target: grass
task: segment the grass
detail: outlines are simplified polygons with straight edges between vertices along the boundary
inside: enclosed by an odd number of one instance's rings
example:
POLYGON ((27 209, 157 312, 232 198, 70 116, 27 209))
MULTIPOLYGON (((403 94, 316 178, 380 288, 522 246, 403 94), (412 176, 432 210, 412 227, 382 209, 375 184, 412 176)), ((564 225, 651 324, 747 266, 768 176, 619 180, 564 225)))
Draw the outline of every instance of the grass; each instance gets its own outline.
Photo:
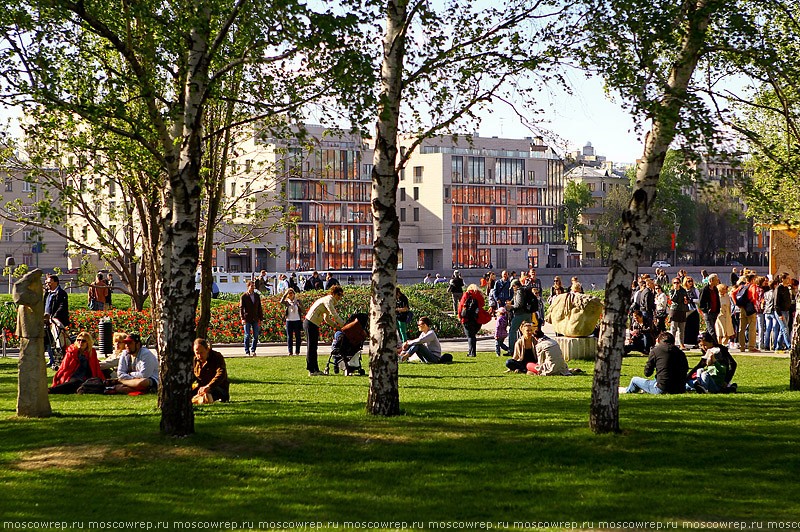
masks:
MULTIPOLYGON (((400 376, 402 415, 385 420, 364 414, 367 377, 306 378, 304 358, 229 359, 233 402, 197 408, 195 436, 178 440, 159 436, 156 397, 50 396, 56 416, 45 420, 14 419, 16 361, 0 359, 0 458, 3 520, 61 520, 242 521, 417 521, 533 521, 683 521, 793 521, 800 515, 800 501, 793 495, 800 473, 796 454, 800 440, 797 395, 787 392, 788 359, 740 357, 736 379, 742 392, 735 395, 621 396, 622 435, 595 436, 586 428, 592 375, 541 378, 502 373, 502 360, 484 352, 472 361, 457 353, 455 364, 443 366, 401 365, 400 376)), ((622 383, 643 372, 644 357, 624 358, 622 383)), ((573 362, 578 366, 591 374, 591 362, 573 362)))

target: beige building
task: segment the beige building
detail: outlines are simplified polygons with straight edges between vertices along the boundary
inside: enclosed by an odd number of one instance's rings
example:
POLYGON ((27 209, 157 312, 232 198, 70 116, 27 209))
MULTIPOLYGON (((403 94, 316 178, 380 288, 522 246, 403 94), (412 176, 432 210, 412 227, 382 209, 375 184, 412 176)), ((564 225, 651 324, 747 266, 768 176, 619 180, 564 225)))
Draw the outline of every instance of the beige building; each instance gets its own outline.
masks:
POLYGON ((588 166, 577 166, 566 172, 565 177, 566 181, 574 181, 587 184, 591 192, 594 204, 584 210, 579 222, 587 228, 586 234, 578 235, 576 242, 577 250, 580 254, 583 266, 593 265, 600 258, 596 246, 595 239, 591 232, 599 217, 603 214, 605 197, 611 190, 624 190, 629 186, 628 177, 604 168, 588 166))
MULTIPOLYGON (((68 269, 66 253, 66 239, 54 232, 41 229, 25 223, 0 219, 1 232, 0 237, 0 254, 3 258, 3 266, 9 258, 13 258, 15 265, 25 264, 32 268, 38 267, 46 271, 51 271, 55 268, 68 269)), ((25 180, 26 171, 21 168, 16 170, 12 168, 9 172, 0 171, 2 198, 0 209, 13 218, 24 217, 25 213, 33 213, 37 202, 43 199, 42 191, 36 184, 25 180), (15 206, 9 207, 9 202, 15 206)))
MULTIPOLYGON (((411 157, 400 181, 397 206, 401 223, 400 241, 403 252, 403 269, 446 272, 452 269, 514 269, 566 265, 566 247, 562 228, 556 226, 557 210, 563 199, 563 161, 539 138, 514 139, 477 137, 455 139, 445 136, 424 140, 411 157)), ((410 144, 411 139, 403 139, 401 149, 410 144)))

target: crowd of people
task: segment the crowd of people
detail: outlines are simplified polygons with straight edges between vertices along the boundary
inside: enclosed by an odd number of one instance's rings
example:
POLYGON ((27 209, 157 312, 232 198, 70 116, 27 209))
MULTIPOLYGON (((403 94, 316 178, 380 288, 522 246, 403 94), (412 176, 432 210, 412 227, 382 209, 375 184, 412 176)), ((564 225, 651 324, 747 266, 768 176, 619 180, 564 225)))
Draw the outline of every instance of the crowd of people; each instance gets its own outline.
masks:
POLYGON ((701 328, 726 348, 747 352, 771 351, 784 352, 791 348, 791 329, 793 321, 794 300, 797 293, 797 282, 787 273, 781 273, 770 279, 745 268, 738 270, 734 267, 730 277, 730 286, 722 283, 718 274, 701 270, 701 279, 697 282, 683 269, 670 281, 661 269, 657 269, 655 279, 644 273, 633 285, 629 315, 630 323, 626 336, 626 352, 635 351, 648 352, 658 334, 667 331, 671 333, 680 349, 699 348, 701 328))
MULTIPOLYGON (((721 283, 719 275, 703 271, 698 283, 682 269, 671 281, 663 269, 657 268, 654 277, 644 273, 633 285, 624 352, 638 351, 649 355, 644 377, 657 373, 655 379, 635 377, 623 392, 681 393, 690 389, 702 393, 722 393, 736 390, 732 380, 737 366, 729 351, 789 350, 797 281, 784 272, 770 280, 746 269, 731 271, 730 286, 721 283), (690 345, 703 351, 701 363, 689 371, 685 352, 690 345)), ((493 272, 486 272, 479 284, 466 284, 458 269, 447 280, 437 275, 430 283, 447 283, 454 315, 459 319, 467 340, 467 358, 477 356, 477 336, 482 326, 495 319, 495 356, 507 356, 506 371, 531 375, 570 375, 579 370, 569 370, 557 342, 542 332, 545 305, 541 282, 533 268, 519 273, 502 270, 499 280, 493 272)), ((52 382, 50 394, 76 393, 92 379, 102 380, 106 394, 150 394, 158 389, 159 361, 136 334, 115 333, 114 350, 105 360, 99 360, 90 334, 82 331, 67 349, 52 382)), ((327 291, 306 308, 300 298, 295 274, 277 276, 286 329, 288 356, 299 356, 304 333, 306 341, 306 369, 309 376, 323 375, 318 364, 320 329, 324 323, 340 331, 347 323, 335 308, 345 294, 338 280, 329 272, 324 281, 317 271, 304 281, 303 291, 323 290, 327 291)), ((396 305, 399 362, 418 361, 428 364, 450 362, 453 356, 443 352, 430 317, 416 317, 419 337, 409 338, 408 326, 415 318, 407 296, 397 286, 396 305)), ((201 338, 194 343, 192 399, 198 404, 229 400, 229 384, 224 358, 201 338)), ((245 338, 244 355, 255 356, 264 315, 260 295, 269 291, 265 271, 259 277, 246 283, 247 289, 240 297, 240 315, 245 338)), ((64 329, 69 325, 68 299, 56 275, 47 276, 45 308, 48 327, 56 325, 64 329)), ((100 274, 89 290, 89 307, 99 309, 100 302, 110 300, 110 279, 100 274)), ((576 276, 571 278, 568 289, 557 275, 550 290, 548 302, 567 291, 582 293, 584 289, 576 276)), ((48 345, 51 365, 53 345, 48 345)))

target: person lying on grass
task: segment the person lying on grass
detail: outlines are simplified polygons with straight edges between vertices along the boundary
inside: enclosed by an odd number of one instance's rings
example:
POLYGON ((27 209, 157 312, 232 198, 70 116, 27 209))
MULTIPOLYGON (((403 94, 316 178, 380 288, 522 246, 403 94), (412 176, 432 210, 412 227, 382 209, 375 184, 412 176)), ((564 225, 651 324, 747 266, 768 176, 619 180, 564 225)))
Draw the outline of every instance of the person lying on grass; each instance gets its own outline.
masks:
POLYGON ((704 354, 699 363, 688 372, 687 379, 687 390, 693 389, 699 393, 734 393, 737 389, 737 385, 731 382, 737 368, 737 364, 726 347, 718 343, 715 337, 708 332, 704 332, 700 342, 700 347, 704 354))
POLYGON ((119 383, 113 389, 113 393, 121 394, 157 392, 159 382, 159 364, 158 359, 154 353, 142 345, 141 339, 138 334, 128 334, 125 340, 127 349, 120 358, 117 372, 119 383))
POLYGON ((633 377, 628 387, 619 387, 619 393, 636 393, 640 390, 649 394, 677 394, 685 392, 686 375, 688 371, 688 363, 685 353, 675 345, 675 336, 668 332, 662 332, 658 337, 656 346, 651 350, 644 371, 646 378, 656 372, 656 379, 648 379, 640 377, 633 377))
POLYGON ((194 341, 193 348, 194 353, 193 366, 192 404, 205 404, 217 401, 229 402, 229 382, 224 357, 218 352, 211 349, 207 340, 199 338, 194 341))
POLYGON ((420 334, 418 338, 405 341, 402 345, 400 353, 400 361, 421 361, 425 363, 432 364, 447 362, 447 358, 442 356, 439 340, 435 332, 432 328, 432 321, 427 317, 420 317, 417 323, 420 334))

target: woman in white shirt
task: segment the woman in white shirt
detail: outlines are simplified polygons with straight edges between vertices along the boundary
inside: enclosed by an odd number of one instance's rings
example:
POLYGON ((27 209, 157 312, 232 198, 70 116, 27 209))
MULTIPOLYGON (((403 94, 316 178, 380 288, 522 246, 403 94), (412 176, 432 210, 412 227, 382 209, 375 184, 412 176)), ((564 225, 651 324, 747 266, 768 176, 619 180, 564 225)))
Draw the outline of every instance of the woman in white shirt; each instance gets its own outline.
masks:
POLYGON ((400 355, 401 360, 405 361, 415 355, 418 359, 425 363, 441 363, 441 347, 438 337, 431 327, 432 323, 428 317, 420 317, 417 324, 421 334, 418 338, 404 342, 402 348, 400 355))
POLYGON ((279 301, 285 308, 286 331, 288 348, 288 355, 292 357, 293 349, 292 351, 293 338, 295 341, 295 347, 294 354, 299 356, 302 339, 303 317, 305 310, 301 302, 292 288, 288 288, 279 301))
POLYGON ((340 328, 344 323, 334 306, 343 298, 343 289, 339 284, 331 287, 329 295, 324 296, 316 300, 311 306, 305 316, 303 323, 303 328, 306 336, 307 346, 307 369, 310 376, 315 376, 324 375, 319 370, 317 355, 317 351, 319 339, 319 330, 323 323, 327 323, 334 328, 340 328))

